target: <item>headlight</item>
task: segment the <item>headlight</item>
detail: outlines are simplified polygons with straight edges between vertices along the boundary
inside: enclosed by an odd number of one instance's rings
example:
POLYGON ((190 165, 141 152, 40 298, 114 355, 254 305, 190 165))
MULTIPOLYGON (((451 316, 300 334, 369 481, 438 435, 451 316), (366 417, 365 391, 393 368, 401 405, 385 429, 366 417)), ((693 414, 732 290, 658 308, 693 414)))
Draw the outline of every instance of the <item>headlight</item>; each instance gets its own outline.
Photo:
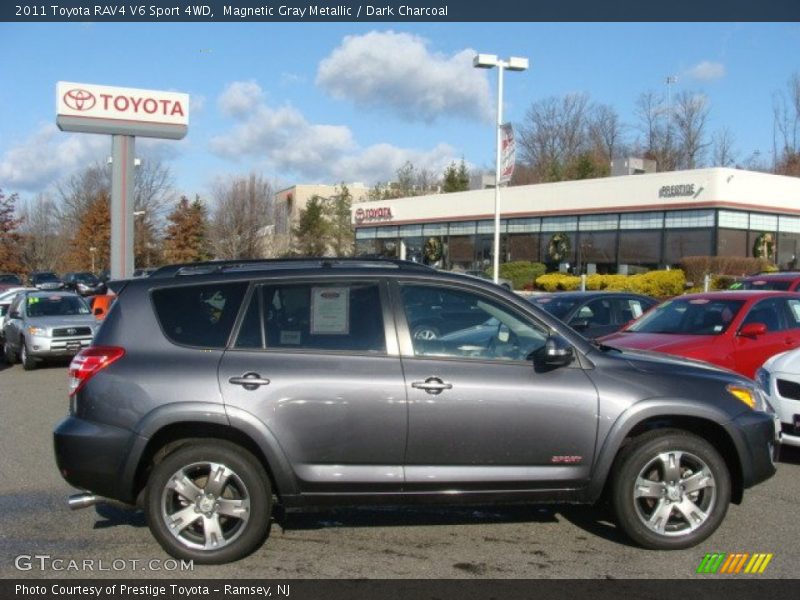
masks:
POLYGON ((83 283, 78 283, 76 287, 78 289, 82 291, 89 289, 88 285, 87 285, 83 283))
POLYGON ((757 390, 748 387, 731 384, 725 387, 729 393, 745 404, 750 408, 754 410, 764 410, 764 401, 761 395, 757 390))
POLYGON ((767 394, 771 394, 771 376, 770 372, 763 368, 759 368, 756 373, 755 380, 759 387, 767 394))
POLYGON ((41 336, 47 336, 48 334, 46 328, 38 327, 34 326, 30 326, 26 329, 30 335, 41 336))

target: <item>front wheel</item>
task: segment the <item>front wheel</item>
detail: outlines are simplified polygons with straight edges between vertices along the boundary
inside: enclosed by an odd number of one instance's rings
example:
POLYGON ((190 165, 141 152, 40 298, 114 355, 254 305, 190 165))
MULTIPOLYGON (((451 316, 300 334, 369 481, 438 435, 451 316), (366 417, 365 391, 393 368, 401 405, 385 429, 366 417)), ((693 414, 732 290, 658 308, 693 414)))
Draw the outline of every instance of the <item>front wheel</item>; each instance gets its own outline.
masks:
POLYGON ((243 448, 222 441, 208 442, 191 442, 175 451, 154 467, 146 489, 145 512, 150 530, 159 543, 173 557, 192 560, 199 564, 222 564, 243 558, 261 546, 267 536, 271 512, 272 494, 268 477, 257 460, 243 448))
POLYGON ((656 430, 636 438, 622 452, 616 463, 612 487, 612 502, 620 527, 637 543, 647 548, 666 550, 692 547, 710 536, 722 522, 729 506, 731 494, 731 479, 725 461, 711 444, 698 436, 679 430, 656 430))
POLYGON ((21 344, 20 355, 20 360, 23 366, 23 369, 27 371, 33 370, 37 367, 37 363, 35 358, 29 354, 26 342, 23 340, 21 344))

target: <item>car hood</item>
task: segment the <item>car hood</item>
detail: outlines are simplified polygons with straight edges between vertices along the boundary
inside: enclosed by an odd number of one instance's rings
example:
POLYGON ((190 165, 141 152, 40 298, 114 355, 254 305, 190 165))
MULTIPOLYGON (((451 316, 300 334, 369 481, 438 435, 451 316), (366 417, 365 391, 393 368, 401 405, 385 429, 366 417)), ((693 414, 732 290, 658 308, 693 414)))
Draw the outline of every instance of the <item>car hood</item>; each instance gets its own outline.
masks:
POLYGON ((779 372, 800 375, 800 349, 795 349, 778 354, 770 358, 764 363, 763 368, 771 372, 779 372))
POLYGON ((92 314, 86 315, 54 316, 45 316, 26 319, 26 326, 34 326, 44 328, 79 327, 86 326, 91 326, 93 330, 97 322, 92 314))
POLYGON ((675 354, 681 354, 713 344, 721 336, 715 335, 692 335, 649 333, 630 332, 620 331, 599 339, 602 343, 619 348, 650 350, 675 354))

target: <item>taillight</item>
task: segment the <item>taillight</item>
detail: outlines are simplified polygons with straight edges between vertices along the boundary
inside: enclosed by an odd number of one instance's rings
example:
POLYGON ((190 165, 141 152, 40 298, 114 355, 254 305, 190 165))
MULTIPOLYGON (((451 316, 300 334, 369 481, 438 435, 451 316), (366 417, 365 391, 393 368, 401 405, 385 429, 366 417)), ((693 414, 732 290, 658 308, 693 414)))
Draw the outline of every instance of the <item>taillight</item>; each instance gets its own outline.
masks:
POLYGON ((69 395, 72 396, 94 375, 126 354, 124 348, 112 346, 92 346, 81 351, 74 357, 69 366, 69 395))

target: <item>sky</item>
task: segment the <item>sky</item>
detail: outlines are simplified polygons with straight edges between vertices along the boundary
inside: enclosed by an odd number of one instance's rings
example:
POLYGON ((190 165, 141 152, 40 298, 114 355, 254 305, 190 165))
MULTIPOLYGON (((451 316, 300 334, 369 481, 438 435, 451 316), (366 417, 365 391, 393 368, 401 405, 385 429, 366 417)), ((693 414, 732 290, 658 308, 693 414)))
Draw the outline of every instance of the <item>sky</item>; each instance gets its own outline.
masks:
POLYGON ((318 23, 62 23, 36 24, 0 23, 0 189, 29 198, 51 191, 67 176, 110 155, 110 137, 60 132, 55 125, 55 87, 58 80, 190 93, 191 100, 189 133, 183 141, 137 139, 137 155, 169 164, 179 193, 209 198, 216 182, 235 175, 258 172, 280 188, 296 184, 388 181, 405 161, 439 172, 462 157, 471 167, 494 167, 496 71, 472 68, 475 52, 530 58, 530 70, 505 74, 504 119, 519 125, 533 101, 576 92, 614 107, 628 126, 628 138, 636 138, 635 101, 642 92, 666 93, 665 77, 677 74, 673 95, 685 90, 705 95, 710 107, 709 134, 726 126, 733 133, 738 161, 745 164, 755 153, 769 163, 773 141, 773 98, 800 69, 800 24, 699 23, 693 24, 643 23, 619 24, 589 23, 318 23))

